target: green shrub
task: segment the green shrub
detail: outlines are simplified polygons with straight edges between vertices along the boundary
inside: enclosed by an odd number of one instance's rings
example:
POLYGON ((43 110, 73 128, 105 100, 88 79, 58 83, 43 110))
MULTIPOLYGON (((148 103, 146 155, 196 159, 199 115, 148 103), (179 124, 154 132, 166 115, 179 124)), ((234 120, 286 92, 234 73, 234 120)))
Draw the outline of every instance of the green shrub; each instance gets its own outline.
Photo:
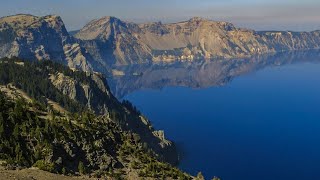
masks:
POLYGON ((37 167, 41 170, 52 172, 55 172, 55 164, 53 163, 48 163, 43 160, 39 160, 32 166, 37 167))

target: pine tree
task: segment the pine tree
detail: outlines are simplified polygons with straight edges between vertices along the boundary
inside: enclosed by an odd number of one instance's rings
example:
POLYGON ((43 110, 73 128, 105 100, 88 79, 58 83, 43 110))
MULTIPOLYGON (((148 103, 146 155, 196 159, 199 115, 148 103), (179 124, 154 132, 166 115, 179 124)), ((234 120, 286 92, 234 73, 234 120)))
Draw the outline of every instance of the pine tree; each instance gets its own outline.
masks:
POLYGON ((15 148, 16 160, 18 162, 20 162, 22 154, 21 151, 20 144, 17 144, 15 148))
POLYGON ((66 168, 64 166, 62 169, 62 174, 66 175, 67 173, 66 172, 66 168))
POLYGON ((13 131, 13 137, 16 139, 20 138, 19 137, 19 125, 17 124, 16 123, 13 131))
POLYGON ((85 173, 85 168, 83 162, 80 161, 78 165, 78 170, 80 174, 85 174, 86 172, 85 173))
POLYGON ((0 112, 0 137, 4 137, 4 120, 2 114, 2 112, 0 112))

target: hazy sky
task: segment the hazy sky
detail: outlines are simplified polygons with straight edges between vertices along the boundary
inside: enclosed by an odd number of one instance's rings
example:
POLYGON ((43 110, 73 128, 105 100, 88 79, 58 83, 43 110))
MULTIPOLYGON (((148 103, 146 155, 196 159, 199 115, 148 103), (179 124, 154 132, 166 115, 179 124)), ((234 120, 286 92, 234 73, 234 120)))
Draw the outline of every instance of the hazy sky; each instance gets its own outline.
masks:
POLYGON ((105 16, 115 16, 121 19, 136 22, 146 22, 153 21, 172 22, 179 21, 188 19, 194 16, 200 16, 219 21, 228 21, 233 23, 238 26, 252 28, 258 30, 284 30, 307 31, 320 29, 320 0, 0 0, 1 4, 0 9, 0 16, 4 16, 21 13, 26 13, 36 15, 41 15, 56 14, 61 16, 65 23, 68 30, 73 30, 81 28, 84 24, 93 19, 105 16))

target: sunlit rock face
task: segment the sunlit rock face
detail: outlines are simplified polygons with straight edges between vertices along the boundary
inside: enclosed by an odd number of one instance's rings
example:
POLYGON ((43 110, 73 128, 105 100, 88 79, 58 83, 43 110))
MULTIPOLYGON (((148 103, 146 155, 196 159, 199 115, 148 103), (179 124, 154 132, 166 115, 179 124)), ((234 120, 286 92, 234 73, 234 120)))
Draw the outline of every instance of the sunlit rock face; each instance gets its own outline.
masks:
POLYGON ((227 22, 218 22, 196 17, 187 21, 168 24, 164 24, 160 22, 141 24, 132 23, 123 21, 114 17, 104 17, 90 22, 86 25, 73 36, 69 35, 63 22, 59 16, 52 15, 41 17, 29 15, 22 14, 0 18, 0 57, 10 57, 15 56, 26 59, 33 60, 51 60, 63 63, 72 68, 76 68, 86 71, 97 71, 105 74, 112 73, 112 66, 161 62, 170 63, 178 61, 196 61, 200 59, 219 59, 242 58, 261 54, 295 50, 318 49, 320 44, 320 31, 306 32, 258 32, 251 30, 236 27, 232 24, 227 22))
POLYGON ((241 58, 259 54, 269 53, 293 50, 312 49, 319 48, 320 42, 320 38, 319 31, 309 32, 258 32, 251 30, 236 27, 232 24, 227 22, 218 22, 196 17, 187 21, 168 24, 162 24, 161 22, 142 24, 137 24, 129 22, 125 22, 113 17, 103 17, 103 18, 91 21, 74 36, 82 41, 82 44, 96 60, 109 65, 120 65, 137 64, 145 62, 155 62, 192 61, 199 59, 210 59, 219 58, 223 59, 230 58, 241 58))
POLYGON ((16 56, 24 59, 35 60, 51 60, 63 63, 72 68, 78 68, 87 71, 91 69, 90 60, 91 62, 90 55, 86 53, 74 39, 70 37, 65 27, 63 22, 59 16, 55 16, 53 15, 41 17, 21 14, 19 15, 4 17, 0 19, 0 57, 11 57, 16 56))

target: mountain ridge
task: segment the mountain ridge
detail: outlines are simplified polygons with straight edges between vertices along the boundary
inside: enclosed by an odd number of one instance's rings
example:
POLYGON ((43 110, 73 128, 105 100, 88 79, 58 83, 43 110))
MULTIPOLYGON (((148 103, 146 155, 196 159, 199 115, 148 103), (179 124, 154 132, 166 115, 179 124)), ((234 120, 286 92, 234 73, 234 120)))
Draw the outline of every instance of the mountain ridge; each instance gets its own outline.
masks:
POLYGON ((249 57, 260 54, 265 54, 286 51, 304 50, 320 48, 320 30, 308 32, 278 31, 256 31, 249 29, 239 28, 228 22, 218 21, 213 21, 205 18, 195 17, 188 20, 174 23, 151 22, 151 23, 139 23, 128 22, 112 16, 107 16, 93 20, 87 23, 81 30, 68 33, 60 16, 54 15, 50 15, 41 17, 23 14, 9 16, 0 18, 0 57, 12 57, 16 56, 21 58, 35 60, 52 60, 67 65, 72 68, 79 69, 86 71, 95 71, 110 75, 114 66, 146 63, 184 61, 196 61, 200 59, 228 59, 249 57))
MULTIPOLYGON (((185 21, 164 24, 160 22, 142 23, 138 24, 129 22, 122 21, 116 18, 116 22, 109 26, 103 26, 100 33, 96 31, 98 24, 89 23, 74 36, 79 39, 84 41, 83 46, 88 48, 90 54, 98 55, 94 52, 90 52, 90 49, 100 49, 98 50, 108 49, 113 56, 114 62, 109 61, 114 65, 120 65, 137 64, 143 62, 170 62, 178 60, 187 60, 191 61, 199 59, 224 59, 248 57, 253 55, 293 50, 314 49, 319 48, 320 42, 319 31, 303 32, 279 31, 256 31, 249 29, 235 27, 232 23, 219 21, 212 21, 208 19, 195 17, 185 21), (103 35, 104 34, 114 34, 113 38, 99 36, 99 38, 92 37, 91 34, 103 35), (85 43, 87 40, 92 41, 99 42, 99 46, 91 46, 85 43)), ((98 18, 95 22, 99 22, 98 18)))

